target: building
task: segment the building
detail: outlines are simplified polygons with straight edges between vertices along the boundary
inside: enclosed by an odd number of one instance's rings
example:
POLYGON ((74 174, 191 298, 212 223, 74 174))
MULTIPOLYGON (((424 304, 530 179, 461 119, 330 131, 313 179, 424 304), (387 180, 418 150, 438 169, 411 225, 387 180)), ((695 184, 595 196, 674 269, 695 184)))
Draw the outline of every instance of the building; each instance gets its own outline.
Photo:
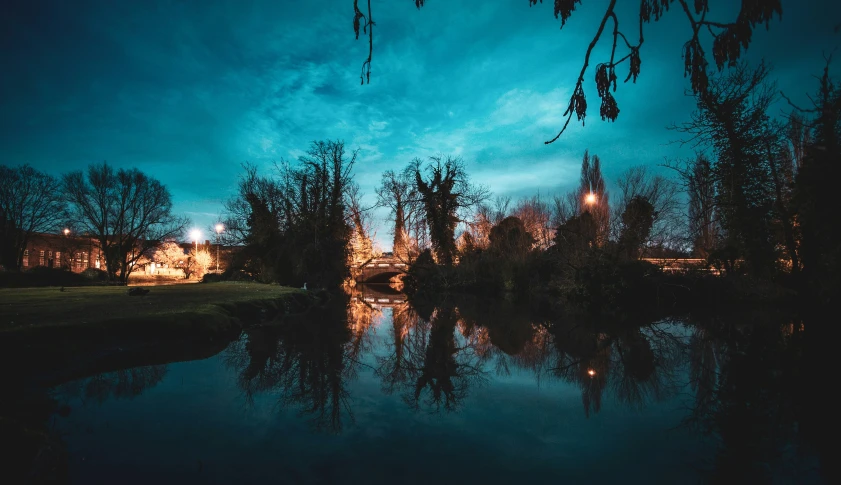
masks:
POLYGON ((38 266, 69 269, 74 272, 81 272, 89 268, 105 269, 105 261, 97 241, 91 237, 43 233, 33 233, 24 251, 21 270, 26 270, 38 266))

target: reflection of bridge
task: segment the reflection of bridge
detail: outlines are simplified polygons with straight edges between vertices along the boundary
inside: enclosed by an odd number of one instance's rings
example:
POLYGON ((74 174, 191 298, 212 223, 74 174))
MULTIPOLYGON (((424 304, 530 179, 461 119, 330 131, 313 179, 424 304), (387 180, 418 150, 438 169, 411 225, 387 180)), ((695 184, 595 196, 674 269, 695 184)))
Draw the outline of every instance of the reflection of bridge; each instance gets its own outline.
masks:
POLYGON ((371 286, 364 285, 358 288, 360 291, 353 291, 352 300, 365 302, 367 304, 376 307, 392 307, 401 305, 406 303, 406 298, 405 294, 399 292, 387 285, 378 284, 371 286))
POLYGON ((374 258, 366 262, 359 266, 360 271, 357 280, 361 282, 376 283, 388 283, 392 277, 405 273, 407 265, 398 259, 394 257, 385 256, 385 257, 374 258))

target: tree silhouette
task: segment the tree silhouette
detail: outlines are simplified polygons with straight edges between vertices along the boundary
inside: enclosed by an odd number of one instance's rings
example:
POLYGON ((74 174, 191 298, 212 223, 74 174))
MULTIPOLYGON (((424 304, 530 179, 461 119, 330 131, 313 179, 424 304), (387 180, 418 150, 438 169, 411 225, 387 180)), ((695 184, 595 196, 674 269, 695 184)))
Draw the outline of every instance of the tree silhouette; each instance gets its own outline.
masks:
POLYGON ((64 175, 63 190, 69 202, 71 220, 84 232, 96 239, 105 258, 106 268, 110 279, 125 283, 138 260, 160 245, 162 241, 174 239, 182 234, 188 223, 187 219, 172 215, 172 202, 169 190, 157 180, 136 169, 120 169, 115 171, 113 167, 104 162, 89 166, 87 173, 77 171, 64 175))
MULTIPOLYGON (((624 63, 628 62, 628 70, 624 82, 631 80, 635 83, 641 71, 641 49, 644 42, 644 28, 646 24, 662 20, 675 2, 685 14, 692 36, 683 44, 684 76, 690 78, 692 92, 701 93, 707 89, 709 64, 702 37, 708 32, 712 37, 712 57, 719 71, 725 66, 734 66, 751 42, 753 31, 757 25, 769 26, 774 14, 782 15, 781 0, 741 0, 739 12, 733 21, 727 23, 708 19, 710 0, 694 0, 691 7, 689 0, 641 0, 638 16, 631 19, 638 32, 637 41, 630 40, 620 29, 619 17, 615 11, 617 0, 610 0, 599 23, 597 31, 587 48, 582 67, 563 115, 566 119, 557 135, 544 143, 550 144, 557 140, 567 128, 574 114, 583 125, 587 112, 587 102, 584 90, 584 79, 590 65, 592 53, 604 34, 609 21, 612 21, 613 31, 607 34, 613 39, 609 57, 595 66, 595 80, 597 87, 597 94, 601 100, 600 113, 602 120, 615 121, 620 111, 616 100, 611 92, 616 92, 618 77, 616 70, 624 63)), ((354 31, 358 40, 360 30, 368 34, 369 48, 368 56, 362 67, 361 83, 370 82, 370 69, 373 51, 373 28, 375 24, 371 18, 370 0, 366 15, 359 9, 358 0, 354 0, 354 31)), ((581 0, 554 0, 554 16, 561 19, 561 28, 566 25, 581 0)), ((415 0, 416 8, 422 8, 425 0, 415 0)), ((528 0, 530 7, 544 0, 528 0)))
POLYGON ((424 207, 432 245, 438 263, 447 266, 452 266, 456 254, 455 229, 460 220, 459 212, 476 206, 489 197, 485 187, 472 184, 466 171, 462 158, 444 157, 430 157, 430 163, 426 166, 427 178, 423 176, 422 162, 417 158, 414 162, 414 177, 417 190, 424 207))
POLYGON ((28 165, 24 165, 13 168, 0 164, 0 264, 8 269, 17 269, 22 266, 23 254, 34 233, 58 232, 59 226, 66 218, 66 206, 63 200, 60 181, 55 178, 28 165))

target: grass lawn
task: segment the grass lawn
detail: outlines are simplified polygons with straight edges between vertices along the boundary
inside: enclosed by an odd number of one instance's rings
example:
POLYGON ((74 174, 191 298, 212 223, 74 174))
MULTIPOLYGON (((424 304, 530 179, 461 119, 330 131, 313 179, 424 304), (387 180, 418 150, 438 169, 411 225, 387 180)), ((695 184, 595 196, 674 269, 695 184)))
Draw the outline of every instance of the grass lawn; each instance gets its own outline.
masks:
POLYGON ((128 296, 126 287, 99 286, 87 287, 69 287, 61 291, 56 287, 30 288, 0 288, 0 339, 4 333, 30 329, 46 329, 52 327, 98 327, 120 322, 153 322, 161 324, 229 319, 233 316, 237 307, 257 305, 268 302, 277 302, 302 291, 294 288, 253 283, 226 282, 220 283, 168 285, 164 286, 146 286, 151 291, 145 296, 128 296))

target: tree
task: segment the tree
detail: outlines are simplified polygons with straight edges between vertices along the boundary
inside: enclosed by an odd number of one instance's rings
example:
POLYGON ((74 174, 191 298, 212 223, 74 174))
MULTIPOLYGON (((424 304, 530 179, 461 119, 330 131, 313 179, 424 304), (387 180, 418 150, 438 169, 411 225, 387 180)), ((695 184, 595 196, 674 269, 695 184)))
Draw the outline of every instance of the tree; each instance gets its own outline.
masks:
POLYGON ((619 248, 623 255, 629 259, 633 260, 638 259, 645 244, 648 240, 656 217, 656 212, 652 203, 647 197, 640 195, 635 195, 626 205, 621 217, 622 221, 622 229, 619 238, 619 248))
POLYGON ((246 170, 240 181, 237 197, 226 204, 230 211, 226 220, 244 229, 242 235, 244 246, 239 263, 248 271, 265 281, 297 285, 307 282, 315 286, 331 287, 340 285, 348 275, 349 247, 354 216, 348 209, 348 194, 353 185, 351 173, 358 152, 346 153, 344 141, 313 141, 308 150, 294 166, 286 161, 276 164, 274 177, 260 176, 254 166, 246 165, 246 170))
POLYGON ((716 188, 716 211, 720 219, 725 247, 743 257, 748 271, 754 274, 768 274, 777 264, 776 243, 773 236, 776 215, 774 209, 774 180, 770 165, 777 154, 769 153, 769 141, 778 136, 767 114, 768 108, 777 96, 776 88, 766 80, 770 69, 763 63, 753 69, 743 62, 725 75, 715 77, 696 98, 698 108, 692 115, 692 120, 678 129, 692 136, 688 141, 709 146, 715 151, 716 159, 711 168, 716 188))
POLYGON ((214 260, 212 255, 208 250, 202 249, 197 252, 195 251, 191 251, 190 256, 190 260, 193 267, 193 271, 199 279, 205 274, 206 274, 212 265, 214 260))
POLYGON ((601 171, 599 158, 596 154, 591 158, 586 150, 582 162, 580 183, 578 191, 578 199, 581 212, 590 212, 596 225, 597 230, 596 237, 596 244, 600 246, 607 242, 609 233, 610 215, 609 197, 601 171))
POLYGON ((168 268, 178 268, 183 270, 186 278, 190 270, 187 263, 188 257, 183 247, 173 241, 165 241, 155 250, 154 259, 158 262, 166 264, 168 268))
MULTIPOLYGON (((400 172, 389 170, 383 173, 380 185, 377 189, 377 206, 388 208, 394 219, 393 242, 393 252, 396 257, 408 260, 411 252, 416 255, 417 251, 410 251, 412 234, 417 227, 416 223, 421 210, 412 171, 410 166, 400 172)), ((417 239, 416 233, 413 238, 417 239)))
POLYGON ((347 209, 350 221, 353 228, 352 234, 350 238, 350 246, 349 255, 351 259, 350 265, 358 266, 370 260, 374 255, 373 241, 370 235, 371 229, 367 214, 368 209, 362 208, 360 189, 357 183, 351 183, 347 192, 347 209))
POLYGON ((456 253, 455 228, 461 220, 459 212, 476 206, 489 197, 486 187, 474 185, 470 182, 462 158, 444 157, 430 157, 430 163, 426 166, 427 180, 424 180, 422 163, 418 158, 414 162, 414 174, 417 190, 423 203, 433 249, 439 264, 447 266, 452 265, 456 253))
POLYGON ((636 199, 642 198, 653 206, 652 218, 652 225, 644 240, 639 241, 640 246, 644 251, 646 247, 674 247, 679 244, 678 237, 683 231, 679 228, 683 222, 680 217, 676 183, 663 176, 653 174, 644 166, 636 166, 628 169, 621 174, 617 182, 618 190, 618 197, 615 203, 615 215, 613 219, 619 223, 613 232, 617 239, 626 228, 624 217, 630 203, 636 199))
MULTIPOLYGON (((618 78, 616 69, 627 60, 628 72, 624 82, 631 80, 635 83, 641 71, 640 51, 644 42, 644 26, 653 21, 661 21, 674 3, 678 3, 686 18, 692 35, 682 48, 684 61, 684 77, 689 76, 692 92, 697 94, 705 91, 708 83, 708 60, 701 37, 708 32, 712 35, 712 53, 714 61, 719 71, 725 66, 734 66, 751 42, 754 28, 759 24, 768 27, 775 13, 781 18, 782 12, 781 0, 741 0, 739 12, 735 19, 730 23, 708 20, 707 16, 710 10, 710 0, 694 0, 691 7, 689 0, 641 0, 639 14, 631 18, 633 27, 639 26, 638 40, 635 44, 619 29, 619 17, 615 11, 617 0, 610 0, 596 32, 586 51, 582 67, 564 113, 566 120, 557 135, 544 143, 550 144, 557 140, 566 129, 573 115, 583 124, 587 113, 587 104, 584 88, 584 78, 590 65, 590 58, 605 31, 609 21, 612 21, 612 45, 609 58, 595 65, 595 80, 597 87, 597 94, 601 100, 600 113, 602 120, 615 121, 619 113, 618 105, 611 91, 616 92, 618 78)), ((371 18, 371 2, 368 0, 366 16, 359 8, 359 0, 354 0, 354 31, 358 40, 360 30, 368 35, 369 47, 368 56, 362 67, 361 83, 370 82, 370 72, 373 50, 373 28, 376 24, 371 18)), ((582 0, 554 0, 554 17, 560 18, 562 29, 582 0)), ((414 0, 418 9, 424 5, 424 0, 414 0)), ((536 5, 544 0, 528 0, 530 6, 536 5)))
POLYGON ((707 258, 718 244, 719 234, 719 229, 715 205, 716 195, 714 177, 709 159, 703 155, 699 154, 685 173, 685 178, 689 199, 688 215, 689 223, 689 235, 692 241, 694 252, 703 258, 707 258))
POLYGON ((106 261, 106 270, 110 279, 126 283, 135 263, 148 251, 155 248, 163 241, 174 238, 182 234, 189 220, 173 216, 171 196, 167 188, 157 180, 148 176, 136 169, 116 169, 104 162, 89 166, 87 172, 77 171, 65 175, 63 179, 63 190, 69 202, 71 219, 79 227, 97 240, 106 261))
POLYGON ((501 221, 491 229, 489 236, 490 243, 489 250, 507 259, 522 259, 531 249, 535 242, 522 220, 515 216, 509 216, 501 221))
POLYGON ((841 272, 841 227, 837 221, 841 209, 835 185, 841 177, 841 103, 841 90, 829 75, 829 59, 820 78, 818 92, 814 99, 814 106, 809 110, 814 116, 811 132, 811 143, 806 146, 801 166, 796 175, 794 200, 802 235, 801 250, 804 274, 812 285, 817 296, 830 302, 837 294, 841 272))
POLYGON ((513 209, 512 214, 521 220, 524 226, 532 238, 534 246, 544 250, 551 246, 554 236, 554 229, 551 225, 551 213, 548 204, 541 200, 539 193, 538 195, 520 200, 513 209))
POLYGON ((35 169, 28 165, 22 165, 14 168, 0 165, 0 265, 10 269, 18 269, 22 266, 23 254, 33 234, 41 232, 46 233, 56 232, 66 217, 66 206, 62 198, 61 183, 54 177, 35 169))

